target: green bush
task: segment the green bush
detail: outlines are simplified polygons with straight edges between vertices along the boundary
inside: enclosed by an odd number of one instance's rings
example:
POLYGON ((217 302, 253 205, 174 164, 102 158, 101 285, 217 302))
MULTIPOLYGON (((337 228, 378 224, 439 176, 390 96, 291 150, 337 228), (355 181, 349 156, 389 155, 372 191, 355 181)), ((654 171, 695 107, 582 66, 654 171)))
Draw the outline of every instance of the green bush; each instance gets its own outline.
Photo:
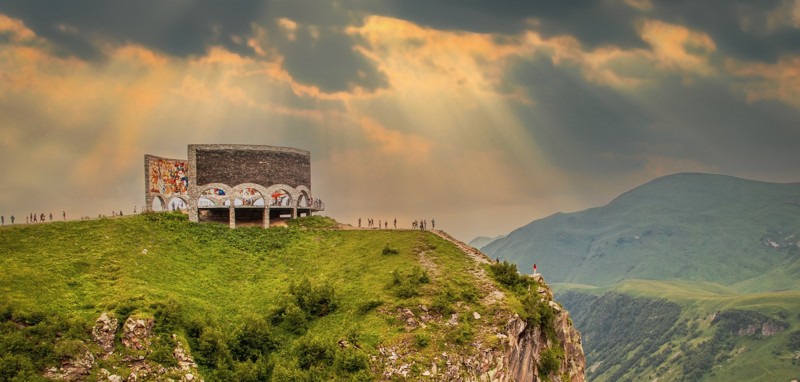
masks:
POLYGON ((151 361, 162 365, 167 368, 172 367, 177 367, 178 365, 177 361, 173 355, 173 349, 174 347, 173 342, 168 334, 160 334, 154 338, 150 346, 151 352, 147 355, 147 359, 151 361))
POLYGON ((170 299, 165 302, 157 302, 150 305, 150 308, 153 309, 154 320, 158 323, 153 329, 161 333, 174 333, 182 324, 183 320, 182 313, 182 309, 179 303, 175 299, 170 299))
POLYGON ((210 367, 208 368, 227 369, 231 363, 231 356, 226 337, 221 330, 215 327, 205 327, 197 341, 197 345, 194 350, 194 354, 198 363, 210 367))
POLYGON ((369 357, 361 351, 351 347, 351 348, 342 349, 336 353, 335 366, 340 372, 349 373, 355 373, 359 371, 368 369, 369 365, 369 357))
POLYGON ((20 355, 10 354, 5 354, 0 357, 0 382, 13 381, 34 381, 43 380, 43 378, 38 375, 36 368, 29 358, 20 355))
POLYGON ((334 311, 337 306, 335 300, 335 292, 333 287, 330 283, 326 282, 320 285, 313 286, 308 279, 304 277, 302 281, 298 284, 290 283, 289 291, 293 296, 298 307, 313 317, 322 317, 327 315, 334 311))
POLYGON ((800 351, 800 330, 796 330, 790 334, 789 333, 787 346, 789 350, 793 352, 800 351))
POLYGON ((514 293, 523 294, 527 289, 527 288, 533 284, 533 280, 527 276, 519 274, 516 264, 510 263, 504 261, 500 263, 494 263, 489 266, 490 272, 495 280, 510 290, 516 292, 514 293))
POLYGON ((298 335, 305 333, 308 327, 308 323, 307 314, 293 303, 289 303, 284 310, 281 316, 282 325, 284 329, 291 333, 298 335))
POLYGON ((234 359, 238 361, 256 361, 261 358, 266 358, 270 352, 274 350, 279 346, 272 329, 264 318, 250 318, 234 332, 231 352, 234 359))
POLYGON ((399 254, 399 250, 394 248, 390 248, 388 245, 383 248, 382 253, 384 255, 395 255, 399 254))
POLYGON ((420 295, 420 285, 429 283, 430 279, 426 272, 419 267, 415 265, 408 274, 405 274, 396 269, 392 273, 392 279, 388 286, 389 288, 393 289, 395 295, 399 298, 408 298, 420 295))
POLYGON ((416 334, 414 337, 414 344, 418 349, 422 349, 428 346, 430 341, 430 337, 426 334, 423 334, 419 333, 421 334, 416 334))
POLYGON ((262 359, 257 361, 252 361, 236 362, 232 371, 233 377, 228 380, 234 380, 238 382, 254 382, 269 381, 272 375, 272 371, 274 366, 271 362, 262 359))
POLYGON ((467 345, 473 340, 474 336, 474 332, 471 326, 467 322, 462 322, 456 326, 451 330, 447 333, 445 337, 447 341, 460 346, 467 345))
POLYGON ((559 352, 561 350, 554 347, 550 347, 543 350, 540 357, 538 364, 539 376, 547 376, 552 373, 557 372, 560 367, 563 358, 563 354, 559 352))
POLYGON ((364 303, 363 303, 358 306, 358 312, 361 314, 365 314, 374 309, 380 306, 384 303, 382 300, 370 300, 364 303))
POLYGON ((332 363, 334 356, 334 350, 325 345, 321 342, 313 338, 302 338, 294 349, 294 354, 298 362, 298 366, 302 369, 307 370, 314 366, 321 365, 328 366, 332 363))

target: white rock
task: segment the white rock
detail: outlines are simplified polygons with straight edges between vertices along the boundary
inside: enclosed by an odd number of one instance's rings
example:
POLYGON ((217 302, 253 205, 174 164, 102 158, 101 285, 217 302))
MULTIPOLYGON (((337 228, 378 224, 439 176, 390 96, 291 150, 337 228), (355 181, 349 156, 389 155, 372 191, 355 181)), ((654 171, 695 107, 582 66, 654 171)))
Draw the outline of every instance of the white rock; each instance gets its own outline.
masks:
POLYGON ((477 312, 473 312, 473 317, 476 321, 477 320, 481 319, 481 315, 477 312))

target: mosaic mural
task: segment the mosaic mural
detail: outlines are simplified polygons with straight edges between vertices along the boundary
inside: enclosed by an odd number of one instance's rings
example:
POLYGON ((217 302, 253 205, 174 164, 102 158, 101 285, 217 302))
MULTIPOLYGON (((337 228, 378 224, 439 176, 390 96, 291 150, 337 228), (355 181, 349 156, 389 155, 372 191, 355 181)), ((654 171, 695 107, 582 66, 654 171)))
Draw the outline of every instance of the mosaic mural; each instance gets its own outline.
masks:
POLYGON ((202 208, 207 207, 216 207, 229 205, 229 201, 227 198, 224 190, 217 188, 211 188, 202 192, 202 193, 198 201, 198 207, 202 208))
POLYGON ((284 190, 279 190, 274 192, 270 196, 270 206, 290 206, 291 198, 289 194, 284 190))
POLYGON ((188 169, 187 161, 158 158, 151 158, 149 167, 150 192, 167 196, 174 195, 180 195, 184 196, 188 195, 188 190, 189 180, 187 175, 188 169))
POLYGON ((263 195, 260 192, 253 188, 244 188, 238 192, 235 202, 235 206, 259 206, 263 207, 265 204, 263 195))

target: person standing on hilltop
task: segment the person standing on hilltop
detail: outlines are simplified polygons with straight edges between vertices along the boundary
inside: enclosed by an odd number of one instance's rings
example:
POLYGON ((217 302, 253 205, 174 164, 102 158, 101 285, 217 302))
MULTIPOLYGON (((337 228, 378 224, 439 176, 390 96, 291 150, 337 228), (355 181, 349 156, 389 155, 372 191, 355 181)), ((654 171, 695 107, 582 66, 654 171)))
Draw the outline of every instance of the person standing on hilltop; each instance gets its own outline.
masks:
POLYGON ((53 214, 51 213, 49 213, 49 218, 52 223, 53 220, 53 214))
POLYGON ((0 225, 3 225, 4 227, 4 216, 0 216, 0 225))
POLYGON ((358 221, 358 227, 361 228, 361 219, 359 216, 358 221))
POLYGON ((11 221, 11 223, 13 226, 15 219, 14 215, 11 215, 10 219, 11 221))
POLYGON ((432 228, 433 229, 435 229, 435 219, 433 219, 431 220, 432 228))
POLYGON ((64 221, 66 221, 66 216, 65 211, 62 211, 62 216, 64 221))
POLYGON ((396 230, 397 227, 397 220, 398 219, 394 218, 393 225, 396 230))
POLYGON ((39 221, 44 222, 45 222, 45 214, 43 213, 41 213, 41 220, 39 221))

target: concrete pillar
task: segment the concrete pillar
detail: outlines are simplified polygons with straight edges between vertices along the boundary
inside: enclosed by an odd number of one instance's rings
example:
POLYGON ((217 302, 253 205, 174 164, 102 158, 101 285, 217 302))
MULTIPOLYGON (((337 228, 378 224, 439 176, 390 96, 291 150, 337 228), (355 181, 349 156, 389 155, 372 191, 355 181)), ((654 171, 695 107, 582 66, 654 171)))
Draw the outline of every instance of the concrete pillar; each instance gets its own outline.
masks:
POLYGON ((294 207, 292 209, 292 219, 298 218, 297 217, 297 209, 298 208, 294 207))
POLYGON ((269 214, 269 208, 270 207, 266 206, 263 212, 263 227, 265 228, 269 228, 270 221, 269 214))
POLYGON ((232 229, 236 227, 235 220, 235 208, 232 202, 229 208, 229 225, 232 229))

